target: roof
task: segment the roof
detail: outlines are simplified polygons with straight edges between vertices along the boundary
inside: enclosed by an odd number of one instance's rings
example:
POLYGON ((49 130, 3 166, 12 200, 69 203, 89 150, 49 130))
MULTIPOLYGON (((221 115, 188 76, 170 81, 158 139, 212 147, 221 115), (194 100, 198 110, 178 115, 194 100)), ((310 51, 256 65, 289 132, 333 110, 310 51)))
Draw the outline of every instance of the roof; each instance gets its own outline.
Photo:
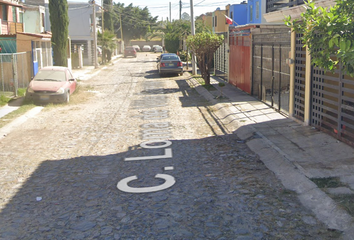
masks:
POLYGON ((19 7, 23 7, 23 5, 21 5, 15 2, 3 0, 0 0, 0 4, 9 5, 19 7))
POLYGON ((52 36, 52 34, 50 32, 46 33, 31 33, 17 32, 17 34, 25 35, 30 36, 41 38, 51 38, 52 36))

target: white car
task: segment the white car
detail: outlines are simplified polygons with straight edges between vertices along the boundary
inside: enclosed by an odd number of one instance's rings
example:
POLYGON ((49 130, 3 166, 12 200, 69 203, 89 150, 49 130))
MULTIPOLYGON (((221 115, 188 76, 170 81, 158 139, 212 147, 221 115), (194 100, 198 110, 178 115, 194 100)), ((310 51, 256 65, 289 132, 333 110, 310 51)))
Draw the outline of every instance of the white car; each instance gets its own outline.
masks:
POLYGON ((144 45, 142 49, 142 51, 149 52, 147 51, 151 51, 151 47, 148 45, 144 45))
POLYGON ((132 46, 137 52, 140 51, 140 47, 137 45, 132 45, 132 46))

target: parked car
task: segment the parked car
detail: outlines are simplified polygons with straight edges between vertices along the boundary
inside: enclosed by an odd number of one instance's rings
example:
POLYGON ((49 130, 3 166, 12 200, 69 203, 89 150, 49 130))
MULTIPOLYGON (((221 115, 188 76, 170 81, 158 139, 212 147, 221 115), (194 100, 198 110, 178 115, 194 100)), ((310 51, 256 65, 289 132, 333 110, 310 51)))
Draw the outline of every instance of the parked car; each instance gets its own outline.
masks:
POLYGON ((70 95, 76 90, 77 82, 69 68, 65 67, 53 66, 41 68, 33 79, 30 83, 26 91, 26 99, 32 100, 35 102, 44 102, 46 103, 51 102, 56 103, 60 102, 64 102, 68 103, 70 99, 70 95))
POLYGON ((127 46, 126 48, 125 46, 124 53, 124 57, 130 56, 137 57, 137 53, 134 47, 132 46, 127 46))
POLYGON ((140 47, 137 45, 132 45, 132 46, 137 52, 141 51, 140 47))
POLYGON ((160 46, 156 46, 153 51, 155 52, 153 53, 161 52, 162 53, 163 52, 163 48, 160 46))
POLYGON ((173 74, 182 75, 183 73, 183 64, 178 55, 174 54, 161 54, 161 57, 158 62, 158 71, 161 77, 163 74, 167 74, 169 73, 173 74))
POLYGON ((152 47, 152 51, 154 51, 156 47, 162 47, 159 45, 153 45, 152 47))
POLYGON ((147 51, 151 51, 151 47, 148 45, 144 45, 142 49, 142 51, 149 52, 147 51))

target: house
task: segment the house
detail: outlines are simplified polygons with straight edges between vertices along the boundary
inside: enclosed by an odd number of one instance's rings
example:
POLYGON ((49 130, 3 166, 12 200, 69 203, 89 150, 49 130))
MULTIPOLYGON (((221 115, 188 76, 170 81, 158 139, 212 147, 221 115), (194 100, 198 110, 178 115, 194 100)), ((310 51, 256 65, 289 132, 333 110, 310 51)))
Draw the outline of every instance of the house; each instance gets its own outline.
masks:
POLYGON ((0 0, 0 24, 1 22, 0 34, 14 34, 17 32, 23 32, 23 10, 22 1, 16 0, 0 0))
POLYGON ((228 10, 222 10, 219 8, 217 8, 212 14, 212 29, 214 33, 224 33, 228 31, 228 28, 229 26, 226 21, 225 15, 228 15, 228 10))
POLYGON ((244 25, 247 24, 247 3, 245 2, 243 2, 239 4, 234 4, 230 5, 227 7, 225 8, 229 9, 228 13, 228 17, 230 17, 233 21, 233 22, 230 26, 244 25))
POLYGON ((266 23, 267 22, 264 18, 263 14, 266 13, 266 5, 268 1, 263 0, 248 0, 247 7, 248 8, 247 15, 247 23, 252 24, 266 23))
MULTIPOLYGON (((94 65, 95 50, 94 43, 95 34, 94 33, 94 24, 96 24, 96 31, 102 31, 98 23, 98 18, 101 13, 100 6, 91 4, 87 2, 76 2, 68 2, 69 28, 70 47, 71 51, 70 51, 75 59, 72 59, 75 64, 77 55, 82 55, 83 65, 91 66, 94 65), (93 19, 93 6, 95 6, 96 15, 96 19, 93 19)), ((26 6, 37 6, 39 5, 45 7, 44 27, 45 31, 51 31, 50 17, 49 8, 49 0, 26 0, 26 6)))
MULTIPOLYGON (((290 83, 289 116, 301 122, 305 125, 309 125, 328 133, 341 140, 353 145, 354 141, 354 95, 353 91, 354 87, 354 80, 352 77, 342 74, 340 68, 332 73, 311 64, 311 56, 308 50, 301 41, 301 34, 291 31, 291 47, 286 61, 290 69, 290 83)), ((303 6, 303 1, 299 0, 297 1, 274 1, 267 3, 267 9, 264 17, 267 21, 272 23, 279 22, 286 16, 291 16, 292 20, 298 18, 305 9, 303 6)), ((323 0, 314 2, 317 7, 328 7, 336 5, 334 0, 323 0)))

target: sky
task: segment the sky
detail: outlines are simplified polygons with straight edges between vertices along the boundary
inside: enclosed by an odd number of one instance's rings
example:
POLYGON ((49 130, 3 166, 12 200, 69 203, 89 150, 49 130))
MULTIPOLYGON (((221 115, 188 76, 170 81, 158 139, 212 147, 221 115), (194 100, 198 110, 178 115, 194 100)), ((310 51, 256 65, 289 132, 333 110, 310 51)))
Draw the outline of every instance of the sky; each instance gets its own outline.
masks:
MULTIPOLYGON (((124 3, 125 7, 132 3, 133 3, 133 6, 138 6, 141 8, 148 7, 150 12, 153 17, 158 16, 158 20, 166 20, 169 15, 169 4, 171 1, 171 19, 179 19, 179 4, 180 0, 119 0, 121 1, 114 0, 115 3, 124 3)), ((229 4, 238 4, 243 0, 231 0, 227 1, 221 0, 193 0, 194 10, 194 15, 195 17, 207 12, 212 12, 218 8, 225 9, 225 6, 229 4)), ((190 16, 190 0, 182 0, 182 13, 187 12, 190 16)), ((88 0, 68 0, 69 2, 73 1, 74 2, 88 2, 88 0)), ((101 4, 101 0, 96 0, 96 4, 101 4)))

